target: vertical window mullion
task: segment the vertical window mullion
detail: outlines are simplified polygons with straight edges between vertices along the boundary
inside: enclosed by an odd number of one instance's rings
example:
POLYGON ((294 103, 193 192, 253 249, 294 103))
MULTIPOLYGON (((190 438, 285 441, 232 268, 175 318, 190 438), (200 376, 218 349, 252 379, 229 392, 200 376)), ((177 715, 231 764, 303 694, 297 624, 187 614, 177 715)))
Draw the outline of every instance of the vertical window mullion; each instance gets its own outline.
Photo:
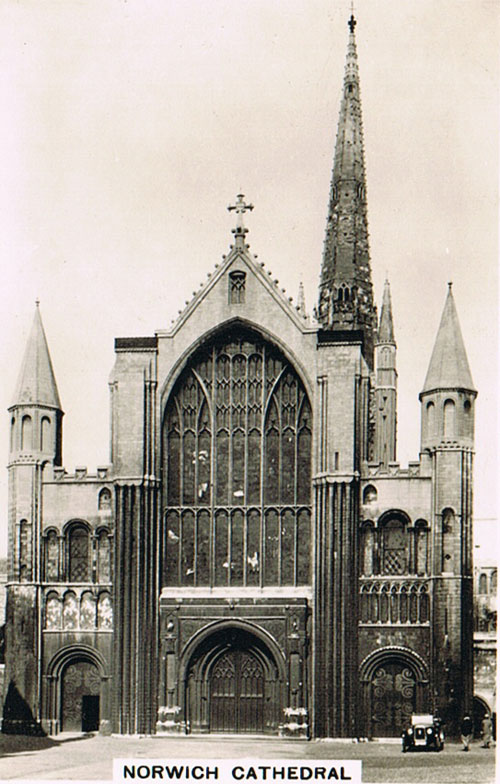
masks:
POLYGON ((261 588, 264 584, 264 572, 266 553, 265 541, 266 533, 266 527, 264 503, 264 494, 265 478, 264 474, 265 468, 265 450, 266 446, 265 425, 265 419, 266 411, 265 407, 266 393, 266 347, 264 343, 262 346, 262 369, 261 392, 261 439, 260 462, 260 508, 261 512, 260 517, 260 559, 259 582, 261 588))
POLYGON ((248 550, 248 463, 248 443, 249 421, 249 358, 250 354, 246 355, 245 370, 245 415, 244 420, 245 424, 244 441, 244 474, 243 489, 244 493, 243 518, 243 571, 242 569, 243 586, 247 586, 248 550))
POLYGON ((217 457, 216 450, 217 428, 216 410, 217 404, 216 377, 216 351, 215 346, 212 349, 212 387, 211 391, 212 401, 211 412, 212 410, 211 443, 210 485, 210 525, 209 546, 210 550, 209 571, 209 584, 212 588, 216 584, 215 573, 215 545, 216 531, 215 527, 216 523, 215 518, 216 470, 216 463, 217 457))

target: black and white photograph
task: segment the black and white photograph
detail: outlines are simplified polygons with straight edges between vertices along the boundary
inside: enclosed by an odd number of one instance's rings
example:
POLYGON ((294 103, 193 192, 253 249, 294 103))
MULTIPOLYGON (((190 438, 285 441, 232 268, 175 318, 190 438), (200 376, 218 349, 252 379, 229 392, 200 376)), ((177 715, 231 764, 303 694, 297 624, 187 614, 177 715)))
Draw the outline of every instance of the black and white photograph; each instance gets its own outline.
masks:
POLYGON ((495 781, 498 515, 498 183, 500 2, 493 0, 0 0, 1 221, 0 479, 0 779, 8 781, 307 781, 483 783, 495 781))

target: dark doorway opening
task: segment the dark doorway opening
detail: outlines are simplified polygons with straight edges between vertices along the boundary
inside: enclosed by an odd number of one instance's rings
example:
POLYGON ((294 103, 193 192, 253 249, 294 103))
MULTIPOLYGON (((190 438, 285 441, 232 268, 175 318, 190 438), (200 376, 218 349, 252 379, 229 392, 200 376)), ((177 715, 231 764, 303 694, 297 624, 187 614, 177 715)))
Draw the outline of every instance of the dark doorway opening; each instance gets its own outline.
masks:
POLYGON ((99 696, 91 695, 82 695, 82 732, 91 732, 99 730, 99 702, 100 700, 99 696))

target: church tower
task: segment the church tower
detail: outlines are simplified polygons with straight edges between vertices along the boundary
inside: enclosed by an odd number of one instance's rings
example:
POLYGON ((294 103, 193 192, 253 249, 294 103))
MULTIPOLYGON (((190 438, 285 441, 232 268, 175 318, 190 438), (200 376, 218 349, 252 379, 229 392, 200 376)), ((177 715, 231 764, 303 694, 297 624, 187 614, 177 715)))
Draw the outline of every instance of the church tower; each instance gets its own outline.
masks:
POLYGON ((318 319, 322 327, 318 334, 318 408, 317 412, 318 452, 317 472, 314 481, 316 497, 316 548, 314 610, 315 648, 315 719, 314 734, 325 737, 352 736, 356 734, 357 646, 358 597, 353 587, 357 584, 360 493, 359 479, 362 462, 368 459, 369 384, 376 327, 376 311, 373 301, 368 239, 363 141, 359 81, 355 36, 355 20, 352 14, 349 23, 349 39, 331 185, 326 234, 319 292, 318 319))
POLYGON ((430 461, 434 488, 433 572, 435 576, 434 609, 434 673, 433 680, 436 685, 436 702, 449 726, 458 729, 459 718, 472 709, 473 671, 472 522, 472 476, 474 433, 474 405, 477 394, 473 384, 450 283, 442 316, 423 389, 420 395, 422 410, 422 424, 421 445, 423 456, 430 461))
POLYGON ((38 302, 17 385, 13 404, 10 408, 9 493, 9 548, 6 639, 6 700, 4 712, 4 727, 21 722, 25 730, 37 726, 39 718, 39 686, 36 679, 40 624, 41 540, 41 488, 43 471, 46 465, 60 466, 61 462, 62 438, 62 410, 38 302))
POLYGON ((356 21, 352 15, 348 24, 350 30, 331 184, 320 284, 318 314, 319 320, 325 329, 340 331, 358 331, 363 335, 364 355, 371 367, 373 360, 373 348, 376 330, 376 310, 374 306, 369 253, 365 169, 359 77, 355 33, 356 21))
POLYGON ((387 468, 388 463, 396 460, 397 414, 397 382, 396 355, 397 347, 395 341, 389 280, 385 281, 380 320, 375 348, 376 383, 375 390, 375 436, 373 460, 387 468))

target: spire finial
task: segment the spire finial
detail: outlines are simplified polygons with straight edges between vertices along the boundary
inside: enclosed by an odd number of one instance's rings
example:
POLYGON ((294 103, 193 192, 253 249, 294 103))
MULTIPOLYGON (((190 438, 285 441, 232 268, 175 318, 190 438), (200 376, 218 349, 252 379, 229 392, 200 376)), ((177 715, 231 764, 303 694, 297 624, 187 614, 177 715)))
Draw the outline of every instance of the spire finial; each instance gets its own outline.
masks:
POLYGON ((452 290, 453 282, 451 281, 449 281, 447 285, 448 285, 448 289, 450 293, 452 290))
POLYGON ((247 211, 251 211, 255 208, 253 204, 246 204, 244 200, 244 194, 240 193, 237 197, 236 203, 227 207, 228 211, 235 211, 237 216, 236 227, 231 231, 237 237, 243 238, 248 231, 248 229, 244 227, 243 216, 247 211))
MULTIPOLYGON (((348 24, 351 34, 353 34, 357 23, 353 13, 351 13, 350 20, 349 18, 348 24)), ((353 11, 353 4, 351 4, 351 11, 353 11)))
POLYGON ((38 309, 40 304, 40 299, 37 297, 35 301, 36 308, 38 309))

